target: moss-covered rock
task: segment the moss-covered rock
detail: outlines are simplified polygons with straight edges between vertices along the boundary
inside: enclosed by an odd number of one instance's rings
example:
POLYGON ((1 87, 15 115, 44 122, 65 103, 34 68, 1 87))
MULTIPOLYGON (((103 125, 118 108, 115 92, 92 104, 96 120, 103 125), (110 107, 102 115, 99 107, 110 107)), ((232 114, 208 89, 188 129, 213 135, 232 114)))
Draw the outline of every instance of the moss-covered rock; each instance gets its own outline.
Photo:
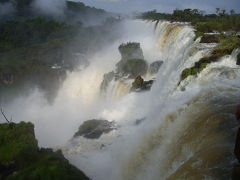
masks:
POLYGON ((148 72, 151 74, 155 74, 158 73, 158 72, 160 68, 163 63, 163 61, 156 61, 150 64, 148 72))
POLYGON ((141 59, 130 59, 123 61, 122 59, 117 65, 117 74, 121 74, 119 75, 124 76, 128 75, 130 78, 134 78, 138 76, 139 75, 145 75, 147 71, 148 67, 147 62, 145 60, 141 59))
POLYGON ((119 46, 119 51, 121 55, 122 58, 121 59, 122 61, 132 59, 144 59, 143 52, 140 46, 140 43, 132 42, 128 42, 130 43, 122 44, 119 46))
POLYGON ((77 132, 75 133, 74 137, 81 136, 82 136, 89 139, 96 139, 100 138, 102 134, 108 133, 116 128, 114 128, 114 123, 106 120, 99 120, 93 119, 91 120, 85 121, 79 128, 77 132))
POLYGON ((43 180, 85 180, 89 179, 79 170, 70 164, 64 157, 60 151, 54 152, 50 149, 39 149, 34 134, 34 128, 33 124, 29 123, 22 122, 18 124, 13 123, 9 124, 0 124, 0 179, 13 180, 36 180, 34 179, 43 180))

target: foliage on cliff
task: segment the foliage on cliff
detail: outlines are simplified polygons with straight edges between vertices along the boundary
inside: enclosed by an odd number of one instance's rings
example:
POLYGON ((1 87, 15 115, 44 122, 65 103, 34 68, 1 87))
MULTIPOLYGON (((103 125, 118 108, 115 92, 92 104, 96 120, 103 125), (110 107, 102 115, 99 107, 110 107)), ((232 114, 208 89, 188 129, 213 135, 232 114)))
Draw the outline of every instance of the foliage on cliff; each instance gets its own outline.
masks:
MULTIPOLYGON (((210 56, 201 58, 198 62, 195 63, 193 67, 185 69, 182 73, 181 76, 181 80, 183 80, 189 76, 192 75, 196 75, 202 71, 209 63, 216 62, 222 57, 228 55, 230 55, 235 48, 240 47, 240 39, 235 36, 231 36, 221 35, 219 44, 215 47, 210 56)), ((237 61, 236 64, 238 61, 237 59, 237 61)))
POLYGON ((177 10, 179 9, 174 10, 172 14, 168 13, 160 13, 156 11, 156 10, 143 13, 139 15, 138 14, 138 18, 142 18, 141 19, 154 21, 165 20, 181 22, 191 22, 194 26, 198 32, 211 32, 215 30, 220 32, 225 31, 240 31, 240 14, 236 14, 234 10, 232 10, 228 13, 223 9, 216 8, 216 14, 205 14, 205 12, 201 10, 197 9, 191 9, 177 10))
POLYGON ((34 128, 33 124, 29 123, 22 122, 18 124, 13 123, 9 124, 0 124, 0 179, 13 180, 31 180, 35 179, 44 180, 48 179, 55 180, 87 180, 88 178, 79 170, 70 164, 64 157, 60 151, 54 152, 50 149, 43 149, 38 148, 37 141, 34 135, 34 128))

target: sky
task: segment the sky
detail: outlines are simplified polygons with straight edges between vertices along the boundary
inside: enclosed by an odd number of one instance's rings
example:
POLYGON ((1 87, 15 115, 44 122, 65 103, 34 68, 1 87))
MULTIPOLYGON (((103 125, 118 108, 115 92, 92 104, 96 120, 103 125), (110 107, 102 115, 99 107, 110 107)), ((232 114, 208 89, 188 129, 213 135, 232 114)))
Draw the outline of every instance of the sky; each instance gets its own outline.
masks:
POLYGON ((115 12, 127 13, 134 12, 153 10, 155 9, 162 12, 173 12, 171 11, 177 8, 181 9, 186 8, 196 8, 204 10, 209 13, 211 13, 215 12, 215 8, 223 8, 227 10, 234 9, 235 9, 236 12, 240 13, 240 0, 78 0, 82 2, 83 2, 87 5, 96 7, 104 9, 108 11, 115 12))

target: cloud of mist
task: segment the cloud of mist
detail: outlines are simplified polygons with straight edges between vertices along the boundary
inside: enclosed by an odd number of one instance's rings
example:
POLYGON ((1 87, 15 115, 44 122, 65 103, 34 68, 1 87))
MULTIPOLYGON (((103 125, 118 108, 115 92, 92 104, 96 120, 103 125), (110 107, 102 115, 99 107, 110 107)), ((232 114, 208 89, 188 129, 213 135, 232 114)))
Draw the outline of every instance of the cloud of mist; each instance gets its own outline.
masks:
POLYGON ((48 15, 56 17, 62 17, 64 15, 64 11, 66 7, 66 1, 64 0, 35 0, 32 4, 33 11, 38 14, 48 15))
POLYGON ((12 4, 13 3, 0 3, 0 17, 3 16, 9 15, 9 14, 14 12, 14 8, 12 4))

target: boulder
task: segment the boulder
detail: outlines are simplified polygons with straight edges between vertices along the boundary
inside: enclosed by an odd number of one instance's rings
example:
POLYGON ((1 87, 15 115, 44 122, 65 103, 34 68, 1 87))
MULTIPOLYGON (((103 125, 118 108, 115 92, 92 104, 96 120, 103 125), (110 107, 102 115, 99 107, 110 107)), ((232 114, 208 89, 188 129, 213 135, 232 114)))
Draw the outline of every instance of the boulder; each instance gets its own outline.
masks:
POLYGON ((152 63, 151 63, 149 67, 149 70, 148 70, 150 74, 154 74, 158 73, 158 72, 160 68, 163 63, 163 61, 156 61, 152 63))
POLYGON ((75 133, 74 137, 83 136, 85 138, 92 139, 96 139, 100 138, 102 134, 108 133, 113 130, 115 129, 114 126, 114 122, 110 122, 106 120, 101 120, 94 119, 86 121, 79 127, 79 128, 77 132, 75 133))
POLYGON ((149 90, 151 89, 152 85, 154 82, 154 80, 144 81, 144 80, 141 76, 137 76, 132 84, 131 91, 139 92, 149 90))
POLYGON ((124 61, 130 59, 144 59, 143 52, 140 46, 140 43, 133 42, 129 42, 125 44, 121 44, 118 49, 119 49, 119 51, 121 55, 121 60, 124 61))

